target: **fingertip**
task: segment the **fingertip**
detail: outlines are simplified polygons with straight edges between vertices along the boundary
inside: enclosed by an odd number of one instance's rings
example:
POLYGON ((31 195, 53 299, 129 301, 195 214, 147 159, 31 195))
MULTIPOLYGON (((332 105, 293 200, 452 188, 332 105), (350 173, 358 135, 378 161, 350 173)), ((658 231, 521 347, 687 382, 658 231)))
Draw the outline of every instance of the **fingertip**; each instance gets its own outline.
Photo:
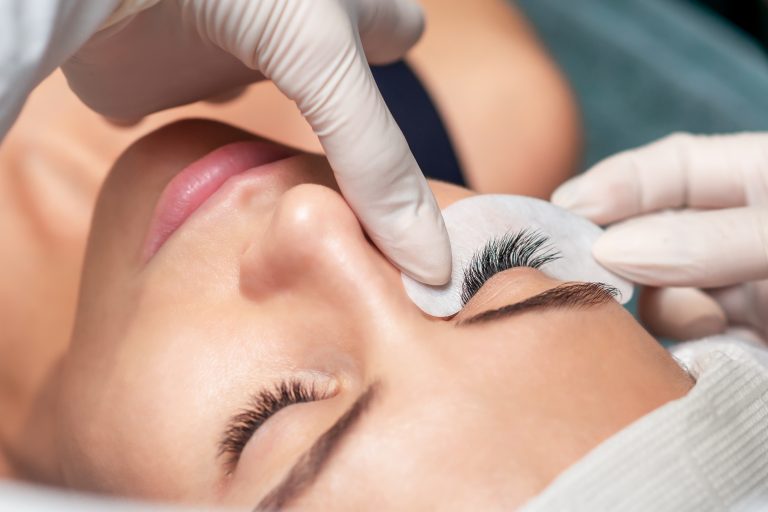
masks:
POLYGON ((413 279, 423 284, 431 286, 443 286, 449 282, 451 273, 451 266, 433 265, 430 263, 423 265, 410 266, 409 268, 399 267, 402 272, 413 279))
POLYGON ((398 14, 398 25, 401 26, 400 32, 406 36, 407 42, 411 46, 417 42, 423 34, 425 29, 425 12, 423 7, 419 2, 412 0, 396 0, 395 10, 398 14))
POLYGON ((430 204, 424 204, 419 208, 416 217, 409 221, 410 227, 394 238, 379 239, 371 234, 374 242, 393 264, 399 268, 403 274, 421 283, 432 286, 441 286, 446 284, 450 281, 452 273, 452 253, 450 241, 440 210, 435 202, 431 200, 430 204))
POLYGON ((361 31, 360 35, 368 61, 373 64, 382 65, 393 62, 403 57, 407 51, 415 45, 421 37, 425 28, 425 19, 423 7, 413 0, 397 0, 388 2, 370 2, 371 7, 365 11, 360 27, 361 31))
POLYGON ((430 237, 428 233, 424 233, 425 236, 414 237, 410 250, 405 251, 401 247, 397 252, 399 257, 392 260, 404 274, 424 284, 432 286, 441 286, 446 284, 450 281, 452 272, 452 253, 446 228, 442 225, 429 231, 438 232, 430 237), (424 243, 424 239, 431 239, 433 242, 424 243))
POLYGON ((638 303, 638 310, 641 321, 650 332, 657 336, 682 341, 697 339, 718 334, 724 332, 728 325, 726 313, 714 299, 702 290, 694 288, 645 288, 641 294, 638 303))
POLYGON ((584 208, 584 197, 583 176, 578 176, 567 181, 560 185, 553 193, 551 197, 551 202, 556 205, 579 215, 584 208))
POLYGON ((626 236, 626 230, 620 225, 606 230, 597 240, 592 248, 593 257, 602 265, 611 270, 620 273, 626 265, 634 263, 632 256, 638 255, 633 250, 633 242, 638 238, 630 235, 626 236))
POLYGON ((669 244, 670 231, 659 214, 627 220, 610 227, 597 239, 592 248, 593 257, 603 266, 622 277, 638 284, 654 286, 686 285, 681 280, 690 278, 690 274, 697 269, 692 267, 683 247, 669 244))
POLYGON ((609 158, 597 164, 582 174, 563 183, 552 195, 551 199, 552 203, 573 213, 584 217, 599 225, 604 225, 621 220, 637 212, 636 185, 627 175, 626 170, 627 164, 625 154, 620 154, 609 158))

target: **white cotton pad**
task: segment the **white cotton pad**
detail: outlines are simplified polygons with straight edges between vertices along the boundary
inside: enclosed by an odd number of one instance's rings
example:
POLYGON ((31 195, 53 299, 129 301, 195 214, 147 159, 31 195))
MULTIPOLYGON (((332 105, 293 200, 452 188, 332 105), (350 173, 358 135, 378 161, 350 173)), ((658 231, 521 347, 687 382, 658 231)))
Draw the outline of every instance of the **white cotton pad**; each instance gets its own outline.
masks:
POLYGON ((539 270, 553 278, 566 281, 601 282, 615 287, 620 293, 618 300, 622 303, 629 302, 633 293, 633 284, 602 267, 592 256, 592 247, 603 231, 600 227, 585 219, 545 201, 528 197, 508 195, 478 195, 458 201, 442 211, 452 247, 452 278, 446 285, 438 287, 425 285, 403 274, 402 278, 408 295, 415 304, 427 314, 437 317, 448 317, 457 313, 462 307, 461 297, 464 269, 476 253, 493 239, 524 230, 535 231, 549 237, 551 246, 559 252, 560 258, 544 264, 539 270))

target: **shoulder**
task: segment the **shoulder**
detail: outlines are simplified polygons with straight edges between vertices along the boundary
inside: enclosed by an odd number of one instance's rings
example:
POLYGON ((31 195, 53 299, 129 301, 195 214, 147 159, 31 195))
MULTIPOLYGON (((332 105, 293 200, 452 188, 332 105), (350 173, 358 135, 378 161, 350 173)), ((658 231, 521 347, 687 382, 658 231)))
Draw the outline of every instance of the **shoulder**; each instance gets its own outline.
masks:
POLYGON ((427 15, 428 25, 424 36, 408 55, 408 60, 429 92, 439 111, 453 142, 470 188, 480 193, 510 193, 546 197, 577 168, 581 146, 581 125, 576 103, 568 85, 521 12, 509 2, 501 0, 421 0, 427 15))

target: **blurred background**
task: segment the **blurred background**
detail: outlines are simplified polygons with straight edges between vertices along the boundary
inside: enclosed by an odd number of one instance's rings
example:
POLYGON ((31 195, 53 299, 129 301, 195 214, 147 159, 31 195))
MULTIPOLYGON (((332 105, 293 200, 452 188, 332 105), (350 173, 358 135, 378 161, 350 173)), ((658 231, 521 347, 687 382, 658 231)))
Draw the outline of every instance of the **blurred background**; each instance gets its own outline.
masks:
MULTIPOLYGON (((681 130, 700 134, 768 130, 768 0, 497 0, 506 10, 506 1, 522 10, 565 75, 578 100, 585 145, 579 158, 575 133, 572 147, 552 142, 570 129, 559 117, 545 118, 545 111, 557 107, 542 88, 532 84, 536 98, 525 98, 507 110, 496 99, 502 93, 514 97, 530 77, 517 54, 510 57, 496 43, 455 53, 448 42, 459 46, 489 31, 489 20, 460 17, 459 25, 478 29, 457 33, 449 22, 435 40, 410 56, 438 102, 447 98, 442 114, 465 145, 465 159, 484 172, 496 164, 508 171, 515 156, 521 169, 542 181, 545 165, 559 175, 551 176, 551 189, 575 169, 583 170, 605 157, 681 130), (526 150, 507 144, 514 136, 530 134, 542 142, 534 148, 524 136, 518 143, 526 150), (476 59, 472 51, 504 57, 504 61, 476 59), (466 71, 485 68, 495 73, 474 79, 466 71), (489 123, 482 110, 497 117, 498 124, 489 123), (506 150, 498 155, 486 149, 495 145, 506 150), (471 69, 458 61, 469 58, 471 69), (477 95, 477 86, 491 93, 477 95), (538 151, 540 159, 525 160, 538 151)), ((266 83, 250 89, 240 102, 195 104, 151 116, 135 127, 115 128, 84 107, 70 92, 61 73, 57 71, 38 88, 0 150, 0 267, 7 270, 0 280, 0 397, 4 418, 21 417, 52 362, 67 346, 77 300, 77 289, 92 209, 105 173, 123 149, 145 133, 181 117, 217 118, 306 150, 319 150, 318 142, 291 103, 266 83)), ((422 0, 436 5, 438 11, 453 3, 476 15, 480 10, 474 0, 422 0)), ((421 113, 413 123, 416 136, 424 133, 421 113)), ((516 37, 505 41, 516 52, 521 48, 516 37)), ((510 26, 524 33, 524 22, 510 26)), ((406 101, 402 115, 413 113, 406 101)), ((402 89, 397 82, 391 94, 397 95, 402 89)), ((538 77, 549 72, 537 66, 538 77)), ((434 145, 424 153, 434 155, 434 145)), ((520 185, 537 180, 518 180, 520 185)))
POLYGON ((586 144, 583 165, 588 166, 615 152, 649 142, 675 131, 712 133, 768 129, 768 2, 764 0, 580 0, 573 2, 558 0, 521 0, 516 2, 531 20, 543 41, 567 76, 578 97, 583 116, 586 144))

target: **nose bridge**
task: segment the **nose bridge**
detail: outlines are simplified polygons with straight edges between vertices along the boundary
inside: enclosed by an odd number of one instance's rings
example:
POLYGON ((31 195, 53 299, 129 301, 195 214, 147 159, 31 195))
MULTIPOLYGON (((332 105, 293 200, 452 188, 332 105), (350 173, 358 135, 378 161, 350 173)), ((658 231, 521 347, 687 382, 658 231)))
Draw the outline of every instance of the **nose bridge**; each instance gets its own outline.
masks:
POLYGON ((254 239, 241 257, 240 268, 241 290, 253 297, 268 297, 278 293, 289 292, 297 299, 309 298, 332 303, 342 312, 352 312, 367 303, 372 308, 371 299, 384 297, 382 287, 391 287, 396 273, 376 251, 367 240, 361 226, 351 210, 339 193, 325 186, 314 184, 301 184, 285 192, 278 202, 265 232, 254 239))
POLYGON ((429 393, 436 389, 461 393, 475 386, 472 382, 478 376, 476 367, 467 364, 467 352, 469 347, 463 346, 450 336, 450 325, 431 325, 418 322, 411 328, 392 329, 392 336, 379 339, 377 359, 381 362, 380 372, 383 380, 394 383, 396 387, 402 387, 405 393, 429 393))
POLYGON ((324 275, 328 278, 335 278, 345 271, 344 259, 354 258, 356 238, 363 238, 359 226, 337 193, 320 185, 301 184, 285 192, 277 203, 265 232, 256 236, 245 251, 240 262, 241 286, 251 293, 259 295, 273 293, 279 288, 283 289, 308 279, 324 275))

